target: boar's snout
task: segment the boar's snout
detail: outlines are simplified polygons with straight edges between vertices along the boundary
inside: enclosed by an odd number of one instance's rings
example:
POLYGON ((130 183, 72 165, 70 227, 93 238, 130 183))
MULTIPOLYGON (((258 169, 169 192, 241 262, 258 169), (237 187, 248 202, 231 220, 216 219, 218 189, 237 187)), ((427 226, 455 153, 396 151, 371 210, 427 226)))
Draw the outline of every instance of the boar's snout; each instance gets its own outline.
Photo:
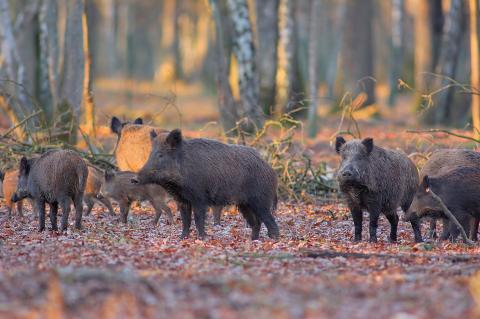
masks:
POLYGON ((131 180, 130 180, 132 184, 139 184, 140 183, 138 179, 139 178, 131 178, 131 180))
POLYGON ((338 173, 338 177, 341 182, 358 181, 359 181, 360 177, 359 173, 358 172, 353 166, 349 165, 341 169, 340 170, 338 173))
POLYGON ((18 194, 14 193, 11 198, 11 201, 14 202, 14 203, 19 201, 21 199, 16 195, 18 194))

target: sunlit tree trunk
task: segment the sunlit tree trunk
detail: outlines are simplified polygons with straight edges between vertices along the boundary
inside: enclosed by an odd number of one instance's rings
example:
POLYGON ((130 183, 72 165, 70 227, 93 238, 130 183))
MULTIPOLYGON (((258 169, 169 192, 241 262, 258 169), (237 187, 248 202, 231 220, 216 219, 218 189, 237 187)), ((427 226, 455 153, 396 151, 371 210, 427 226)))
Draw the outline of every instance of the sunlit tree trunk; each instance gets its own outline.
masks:
MULTIPOLYGON (((450 9, 446 18, 444 28, 444 32, 437 65, 434 73, 441 77, 436 77, 434 81, 434 87, 437 89, 446 86, 451 83, 450 79, 454 79, 456 73, 457 65, 464 33, 465 22, 465 4, 464 0, 451 0, 450 9)), ((450 117, 452 104, 453 100, 454 88, 450 88, 442 91, 435 96, 434 106, 427 111, 424 118, 427 123, 434 124, 447 123, 450 117)))
POLYGON ((342 66, 344 78, 344 92, 349 92, 355 96, 363 91, 367 96, 364 106, 375 102, 375 81, 370 78, 374 76, 374 58, 373 25, 372 20, 374 15, 373 10, 373 0, 364 0, 362 1, 347 1, 345 18, 346 28, 344 33, 342 51, 342 66))
POLYGON ((183 77, 182 58, 180 42, 180 18, 182 11, 182 4, 183 0, 175 0, 174 14, 173 23, 174 24, 173 29, 174 33, 173 38, 173 42, 172 47, 174 59, 174 70, 175 76, 174 74, 175 79, 182 79, 183 77))
POLYGON ((328 97, 333 98, 335 94, 335 83, 336 83, 339 64, 339 56, 341 51, 343 39, 345 24, 346 0, 338 0, 336 2, 335 15, 335 19, 336 23, 333 27, 336 31, 336 35, 334 43, 334 47, 332 48, 327 69, 326 79, 327 85, 328 97))
POLYGON ((89 39, 87 21, 86 13, 84 12, 82 16, 82 23, 83 43, 84 65, 83 95, 83 99, 85 118, 85 122, 88 135, 95 135, 95 110, 92 92, 92 80, 91 60, 89 48, 89 39))
POLYGON ((237 60, 238 70, 238 80, 240 92, 240 98, 243 112, 243 116, 249 120, 249 124, 256 126, 252 129, 260 129, 263 125, 264 118, 262 110, 259 104, 258 73, 257 75, 255 49, 253 41, 253 34, 248 9, 247 0, 227 0, 230 15, 235 32, 234 41, 234 54, 237 60))
POLYGON ((267 115, 274 111, 276 87, 277 60, 278 34, 278 16, 279 0, 256 0, 256 27, 258 47, 258 52, 257 57, 259 73, 260 95, 260 104, 267 115))
POLYGON ((83 0, 67 1, 67 21, 65 34, 63 74, 59 112, 62 116, 58 118, 59 124, 65 131, 68 135, 67 141, 75 145, 76 141, 82 102, 84 73, 84 61, 82 19, 84 12, 84 4, 83 0))
MULTIPOLYGON (((473 89, 480 93, 480 79, 479 46, 478 23, 479 8, 478 7, 478 0, 469 0, 470 33, 470 47, 471 69, 471 85, 473 89)), ((474 134, 477 139, 480 138, 480 95, 475 93, 472 97, 472 118, 473 128, 474 134)))
POLYGON ((317 101, 318 79, 318 62, 317 64, 318 40, 319 36, 318 32, 318 17, 320 10, 320 1, 316 0, 311 1, 309 40, 308 62, 309 66, 309 100, 308 123, 308 133, 310 137, 314 137, 317 132, 317 101))
POLYGON ((401 76, 401 72, 403 63, 402 40, 403 36, 404 6, 404 0, 392 0, 392 11, 391 44, 391 60, 390 64, 391 68, 390 73, 390 92, 388 102, 390 106, 393 106, 395 103, 398 90, 397 83, 401 76))

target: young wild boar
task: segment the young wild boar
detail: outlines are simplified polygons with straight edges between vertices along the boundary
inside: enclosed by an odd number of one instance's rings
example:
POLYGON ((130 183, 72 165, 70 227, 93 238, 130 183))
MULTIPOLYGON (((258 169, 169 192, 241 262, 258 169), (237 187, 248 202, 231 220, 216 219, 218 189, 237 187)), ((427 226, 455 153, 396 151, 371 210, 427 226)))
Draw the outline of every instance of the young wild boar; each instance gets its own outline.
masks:
MULTIPOLYGON (((8 218, 11 218, 13 208, 12 197, 16 190, 18 179, 18 169, 13 170, 9 170, 4 173, 0 173, 0 178, 2 182, 2 187, 3 193, 8 211, 8 218)), ((18 201, 16 204, 16 208, 19 216, 23 216, 23 201, 18 201)))
MULTIPOLYGON (((152 144, 150 138, 150 133, 153 129, 158 135, 166 135, 168 131, 152 126, 144 124, 142 118, 135 119, 133 123, 125 122, 121 122, 117 117, 113 117, 110 124, 112 132, 118 135, 118 139, 115 154, 116 161, 120 171, 129 171, 138 173, 148 160, 152 148, 152 144)), ((223 206, 218 207, 212 207, 214 218, 214 224, 219 226, 223 206)))
MULTIPOLYGON (((417 189, 416 193, 409 210, 409 213, 415 214, 419 217, 428 216, 438 214, 443 211, 439 203, 431 196, 431 191, 438 195, 467 232, 472 218, 480 218, 480 167, 474 167, 458 167, 434 176, 425 175, 417 189)), ((459 235, 459 230, 453 222, 449 221, 449 229, 450 237, 453 241, 459 235)))
POLYGON ((133 201, 142 201, 146 200, 150 202, 156 211, 156 215, 154 219, 154 224, 157 224, 163 211, 167 214, 167 224, 173 224, 173 216, 171 210, 166 204, 166 192, 162 187, 154 184, 144 185, 135 184, 130 181, 138 176, 132 172, 120 172, 106 171, 104 183, 102 184, 100 192, 100 198, 108 197, 118 202, 120 206, 121 220, 123 223, 127 223, 127 219, 130 207, 133 201))
MULTIPOLYGON (((398 218, 396 210, 400 206, 404 212, 408 210, 418 185, 418 172, 412 161, 404 154, 396 151, 385 149, 375 146, 372 138, 367 138, 363 140, 352 140, 347 143, 343 137, 337 136, 335 149, 341 156, 341 162, 337 177, 342 192, 346 195, 349 208, 353 217, 355 229, 354 241, 362 240, 362 226, 363 210, 367 210, 370 216, 369 229, 371 242, 377 242, 377 230, 378 220, 381 213, 385 214, 391 226, 390 240, 396 242, 398 218)), ((416 242, 422 241, 418 219, 412 218, 411 222, 416 242)))
POLYGON ((24 157, 20 160, 19 177, 16 192, 12 197, 12 201, 16 202, 28 197, 33 199, 39 218, 39 231, 45 230, 45 205, 47 202, 50 206, 50 219, 52 226, 52 230, 57 230, 57 213, 59 203, 62 207, 63 214, 62 217, 61 230, 64 231, 68 228, 68 218, 70 210, 70 205, 72 200, 76 210, 75 221, 75 227, 80 230, 83 207, 83 198, 88 172, 87 166, 83 160, 76 152, 69 150, 53 150, 45 153, 38 158, 28 159, 24 157))
MULTIPOLYGON (((466 149, 441 149, 433 152, 431 156, 420 171, 420 180, 422 180, 424 176, 433 176, 442 174, 454 168, 467 167, 475 167, 480 168, 480 153, 466 149)), ((430 232, 429 237, 432 238, 436 237, 436 219, 441 218, 444 222, 444 226, 441 238, 443 240, 447 240, 450 234, 448 230, 446 217, 441 209, 439 211, 428 215, 431 217, 430 232)), ((478 219, 472 218, 471 225, 470 239, 477 240, 478 224, 478 219)), ((404 218, 408 219, 409 215, 404 218)))
POLYGON ((88 166, 88 174, 86 186, 84 196, 84 201, 87 206, 87 209, 85 215, 89 215, 96 201, 98 201, 104 205, 109 211, 110 215, 114 216, 115 214, 112 206, 109 199, 105 197, 98 196, 103 182, 104 174, 101 170, 93 166, 87 164, 88 166))
POLYGON ((240 211, 252 229, 252 239, 258 239, 262 221, 268 229, 268 235, 272 238, 279 238, 279 230, 272 213, 276 205, 277 195, 277 178, 275 172, 261 157, 255 149, 243 146, 226 144, 213 140, 198 138, 184 141, 180 130, 176 129, 170 132, 166 137, 157 135, 156 131, 151 131, 151 136, 153 147, 147 162, 138 175, 138 180, 134 181, 142 184, 155 183, 160 185, 179 202, 183 225, 182 238, 186 238, 189 233, 193 209, 196 227, 200 238, 205 238, 205 214, 208 206, 237 205, 240 211))

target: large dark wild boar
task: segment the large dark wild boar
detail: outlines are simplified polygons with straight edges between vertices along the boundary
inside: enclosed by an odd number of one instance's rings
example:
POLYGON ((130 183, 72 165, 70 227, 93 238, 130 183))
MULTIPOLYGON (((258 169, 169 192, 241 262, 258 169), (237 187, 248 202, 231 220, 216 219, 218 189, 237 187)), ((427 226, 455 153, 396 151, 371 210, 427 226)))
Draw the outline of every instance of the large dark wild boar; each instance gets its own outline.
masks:
MULTIPOLYGON (((2 190, 5 200, 8 211, 8 217, 11 218, 13 208, 12 197, 16 190, 18 179, 18 169, 13 170, 9 170, 1 174, 0 178, 2 182, 2 190)), ((19 216, 23 216, 23 201, 18 201, 16 204, 16 209, 19 216)))
MULTIPOLYGON (((439 203, 435 200, 431 194, 432 191, 439 196, 447 207, 457 219, 467 232, 472 218, 480 218, 480 168, 476 167, 458 167, 434 176, 425 175, 422 180, 418 188, 408 213, 416 214, 419 217, 428 216, 438 214, 443 211, 439 203)), ((449 220, 449 229, 450 237, 453 241, 459 235, 459 230, 453 222, 449 220)))
MULTIPOLYGON (((391 224, 390 241, 397 241, 397 227, 398 223, 397 208, 401 207, 405 213, 409 208, 418 185, 418 172, 412 161, 404 154, 396 151, 385 149, 375 146, 372 138, 367 138, 363 140, 352 140, 347 143, 343 137, 337 136, 335 149, 341 156, 341 163, 337 175, 341 191, 346 195, 349 208, 353 217, 355 229, 354 241, 362 240, 362 228, 363 210, 368 210, 370 217, 369 225, 370 242, 377 242, 377 231, 378 219, 382 212, 391 224)), ((418 219, 412 218, 411 222, 416 242, 422 241, 418 219)))
MULTIPOLYGON (((434 176, 445 173, 454 168, 467 167, 475 167, 480 168, 480 153, 466 149, 440 149, 433 152, 429 159, 422 168, 419 174, 421 182, 424 176, 434 176)), ((436 219, 442 219, 444 222, 444 228, 441 237, 442 240, 446 240, 450 235, 446 221, 446 217, 440 208, 440 211, 429 214, 432 219, 430 227, 429 237, 433 238, 436 237, 436 219)), ((478 219, 472 218, 470 225, 471 225, 470 239, 477 240, 478 224, 478 219)), ((410 218, 408 214, 405 218, 406 219, 410 218)), ((409 210, 411 213, 412 209, 409 210)))
MULTIPOLYGON (((121 122, 117 117, 113 117, 110 124, 112 132, 118 135, 118 139, 115 154, 116 161, 120 171, 129 171, 138 173, 148 160, 152 147, 152 143, 150 137, 150 133, 153 129, 158 135, 167 135, 168 131, 163 129, 145 124, 144 123, 142 118, 138 118, 133 121, 133 123, 127 122, 121 122)), ((212 207, 214 218, 214 224, 219 226, 222 212, 222 206, 212 207)))
POLYGON ((152 151, 146 164, 139 173, 137 182, 142 184, 155 183, 160 185, 180 203, 180 208, 183 224, 182 238, 186 238, 189 233, 193 209, 196 227, 200 238, 205 238, 205 214, 208 206, 222 206, 232 204, 238 206, 240 211, 252 228, 252 239, 258 239, 262 221, 268 229, 268 235, 272 238, 279 238, 279 230, 271 211, 276 207, 277 191, 277 178, 275 172, 261 157, 255 149, 243 146, 226 144, 213 140, 198 138, 184 141, 180 130, 176 129, 170 132, 166 138, 157 135, 155 131, 150 132, 153 146, 152 151))
POLYGON ((154 220, 154 224, 157 224, 163 211, 167 214, 167 224, 173 224, 173 216, 171 210, 166 204, 166 192, 161 186, 153 184, 144 185, 140 185, 132 183, 131 180, 138 176, 132 172, 121 172, 105 171, 104 181, 101 187, 100 194, 100 198, 108 197, 118 202, 120 206, 120 218, 123 223, 127 223, 127 220, 130 207, 133 201, 149 201, 155 209, 156 213, 154 220))
POLYGON ((75 221, 75 227, 80 230, 83 208, 83 198, 88 172, 87 166, 83 160, 76 152, 69 150, 53 150, 45 153, 38 158, 28 159, 24 157, 20 160, 19 176, 16 193, 12 197, 12 201, 16 202, 28 197, 33 199, 35 205, 35 209, 39 217, 39 231, 45 230, 45 205, 47 202, 50 206, 50 219, 52 226, 52 230, 57 230, 57 213, 59 203, 62 207, 63 213, 61 227, 62 232, 68 228, 68 218, 72 200, 76 210, 75 221))
POLYGON ((109 211, 110 215, 114 216, 115 214, 112 206, 109 199, 105 197, 98 196, 103 182, 103 172, 99 169, 88 164, 88 174, 86 186, 84 196, 84 201, 87 206, 87 209, 85 215, 89 215, 96 201, 98 201, 104 205, 109 211))

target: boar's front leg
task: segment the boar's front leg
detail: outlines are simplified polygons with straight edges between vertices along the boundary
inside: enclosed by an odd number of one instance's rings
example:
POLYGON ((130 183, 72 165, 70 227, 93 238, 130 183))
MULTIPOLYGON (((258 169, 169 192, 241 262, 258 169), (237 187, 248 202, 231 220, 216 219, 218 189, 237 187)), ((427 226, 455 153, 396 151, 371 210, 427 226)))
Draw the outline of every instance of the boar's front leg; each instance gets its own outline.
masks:
POLYGON ((120 218, 121 222, 125 224, 127 223, 129 210, 130 210, 131 202, 123 201, 119 201, 120 209, 120 218))
POLYGON ((67 198, 62 201, 62 213, 63 213, 62 217, 61 226, 61 230, 62 232, 67 230, 68 224, 69 215, 70 211, 70 199, 67 198))
POLYGON ((45 230, 45 201, 42 199, 37 199, 35 203, 37 209, 39 220, 39 226, 38 231, 41 232, 45 230))
POLYGON ((50 204, 50 219, 52 230, 53 231, 58 231, 57 221, 58 207, 58 202, 55 202, 50 204))
POLYGON ((391 212, 385 214, 385 215, 389 222, 391 227, 390 237, 390 241, 392 242, 396 242, 397 240, 397 235, 398 217, 395 210, 391 212))
POLYGON ((474 241, 477 241, 478 239, 478 235, 479 223, 480 219, 476 217, 472 217, 470 220, 470 227, 469 238, 474 241))
POLYGON ((355 227, 354 234, 354 242, 358 242, 362 240, 362 228, 363 216, 363 212, 361 209, 357 208, 351 208, 351 212, 354 223, 354 229, 355 227))
POLYGON ((414 238, 415 242, 420 243, 418 242, 423 242, 422 235, 421 236, 420 220, 417 216, 413 216, 415 217, 411 218, 410 223, 411 223, 414 234, 414 238))
POLYGON ((191 224, 192 216, 192 211, 191 204, 189 203, 181 203, 180 205, 180 209, 182 221, 183 228, 181 236, 181 239, 185 239, 188 238, 189 233, 191 224))
POLYGON ((369 225, 369 229, 370 237, 369 241, 373 243, 377 242, 377 234, 378 222, 380 214, 380 210, 376 208, 370 208, 369 211, 370 216, 369 225))
POLYGON ((195 206, 193 210, 194 211, 194 215, 195 223, 197 229, 198 235, 202 240, 206 238, 205 227, 205 223, 206 213, 207 207, 202 205, 200 206, 195 206))

